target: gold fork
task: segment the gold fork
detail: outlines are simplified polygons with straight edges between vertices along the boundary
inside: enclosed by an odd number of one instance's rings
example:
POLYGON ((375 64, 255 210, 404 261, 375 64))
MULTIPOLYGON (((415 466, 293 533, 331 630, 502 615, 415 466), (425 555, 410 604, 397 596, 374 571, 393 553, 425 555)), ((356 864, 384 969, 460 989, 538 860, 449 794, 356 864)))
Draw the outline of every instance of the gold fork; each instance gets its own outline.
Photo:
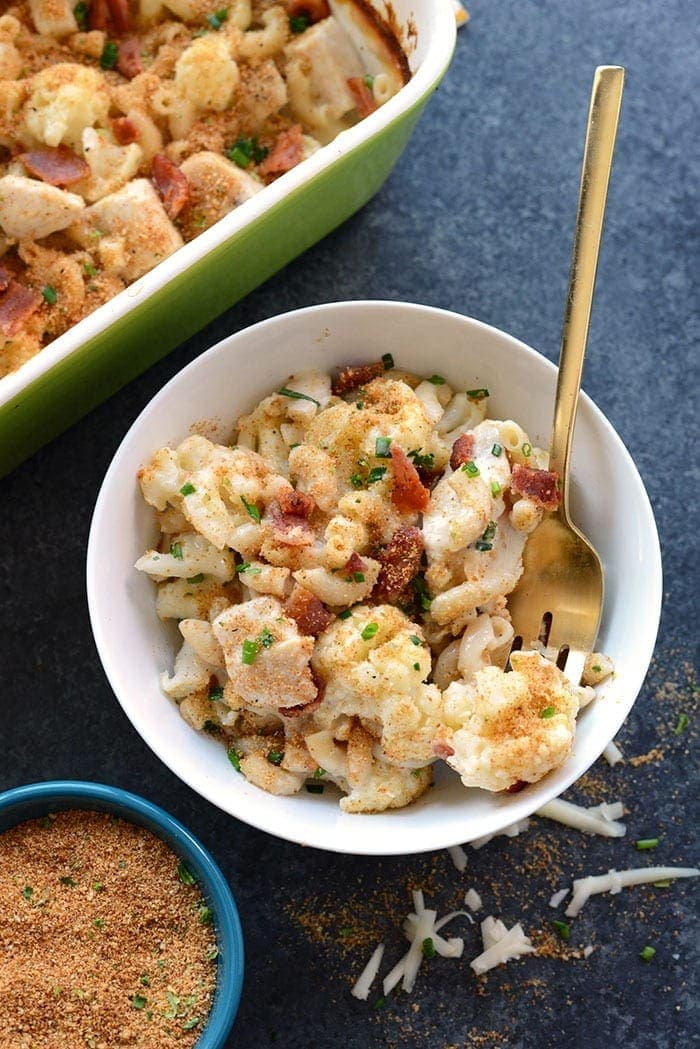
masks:
POLYGON ((538 637, 559 654, 557 662, 573 685, 579 685, 586 657, 594 647, 602 613, 604 589, 604 573, 600 557, 585 536, 573 525, 569 513, 570 457, 607 194, 624 81, 624 69, 616 66, 597 67, 591 94, 560 355, 550 451, 550 468, 559 474, 560 502, 558 509, 548 513, 527 540, 523 558, 525 571, 508 600, 515 635, 514 647, 527 646, 538 637))

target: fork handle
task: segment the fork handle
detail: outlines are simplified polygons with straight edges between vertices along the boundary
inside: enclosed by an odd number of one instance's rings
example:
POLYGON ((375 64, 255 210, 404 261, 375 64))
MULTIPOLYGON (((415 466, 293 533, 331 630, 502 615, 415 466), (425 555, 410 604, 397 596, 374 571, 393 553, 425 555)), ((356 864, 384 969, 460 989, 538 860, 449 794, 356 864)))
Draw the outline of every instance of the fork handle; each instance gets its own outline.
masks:
POLYGON ((620 66, 599 66, 595 72, 589 109, 568 288, 562 336, 550 453, 550 469, 558 471, 560 480, 561 512, 568 518, 569 471, 571 448, 590 317, 609 181, 621 103, 625 71, 620 66))

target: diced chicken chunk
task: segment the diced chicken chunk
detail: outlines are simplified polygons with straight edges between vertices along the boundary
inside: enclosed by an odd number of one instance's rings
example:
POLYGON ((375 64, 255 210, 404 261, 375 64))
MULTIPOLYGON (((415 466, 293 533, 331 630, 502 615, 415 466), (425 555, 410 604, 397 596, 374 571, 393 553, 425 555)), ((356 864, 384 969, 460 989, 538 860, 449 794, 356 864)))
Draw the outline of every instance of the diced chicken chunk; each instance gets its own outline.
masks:
POLYGON ((189 200, 182 212, 180 218, 187 240, 215 223, 225 215, 263 188, 261 183, 221 155, 208 151, 203 151, 186 158, 179 167, 188 180, 190 192, 189 200))
POLYGON ((78 26, 74 13, 72 0, 29 0, 29 10, 37 32, 40 34, 59 38, 77 32, 78 26))
POLYGON ((66 228, 76 221, 85 206, 81 197, 40 181, 17 175, 7 175, 0 179, 0 225, 7 236, 20 239, 39 239, 66 228))
MULTIPOLYGON (((312 26, 286 46, 285 52, 291 66, 295 66, 308 77, 312 93, 320 103, 324 104, 330 117, 338 119, 355 108, 356 102, 347 82, 350 78, 362 76, 365 71, 359 56, 350 39, 335 19, 330 17, 312 26)), ((294 96, 290 100, 294 110, 294 96)))

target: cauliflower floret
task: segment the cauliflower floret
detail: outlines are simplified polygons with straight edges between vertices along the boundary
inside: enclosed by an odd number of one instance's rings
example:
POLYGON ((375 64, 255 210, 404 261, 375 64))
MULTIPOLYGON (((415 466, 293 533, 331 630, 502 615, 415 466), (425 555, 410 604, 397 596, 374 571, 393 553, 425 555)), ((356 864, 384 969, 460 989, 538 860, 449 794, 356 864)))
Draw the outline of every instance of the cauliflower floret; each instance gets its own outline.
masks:
POLYGON ((512 672, 506 673, 493 666, 478 671, 471 682, 455 681, 444 692, 445 731, 438 739, 438 751, 447 755, 447 763, 459 773, 465 786, 501 791, 518 782, 535 782, 563 763, 571 752, 579 701, 569 682, 556 666, 535 652, 516 652, 511 654, 512 672))
POLYGON ((106 126, 110 103, 110 97, 104 79, 97 70, 75 63, 59 63, 42 70, 34 76, 32 83, 32 93, 25 107, 24 120, 27 131, 39 142, 54 147, 63 143, 79 151, 82 144, 82 135, 85 128, 97 125, 106 126))
POLYGON ((229 40, 224 34, 210 33, 195 39, 184 51, 177 61, 175 68, 175 84, 184 100, 199 110, 223 111, 230 105, 233 94, 240 81, 240 74, 236 63, 231 56, 229 40))
POLYGON ((182 699, 191 693, 207 688, 212 670, 199 657, 192 646, 185 640, 176 657, 172 676, 165 672, 161 674, 160 682, 162 690, 170 697, 174 699, 182 699))
POLYGON ((282 604, 276 598, 264 596, 226 609, 213 622, 214 633, 221 645, 232 686, 248 705, 254 708, 263 707, 281 710, 308 705, 316 700, 319 689, 313 678, 309 663, 314 645, 313 638, 300 635, 295 621, 285 616, 282 604))
POLYGON ((340 715, 358 716, 380 739, 381 751, 388 761, 404 766, 422 766, 434 759, 432 743, 441 723, 442 705, 440 693, 436 686, 424 683, 431 669, 431 657, 418 628, 397 608, 386 604, 374 607, 356 606, 349 618, 333 623, 317 641, 313 659, 313 668, 326 683, 325 699, 314 717, 321 728, 330 728, 340 715))
POLYGON ((374 754, 375 739, 361 725, 354 723, 347 744, 346 759, 348 796, 340 800, 340 806, 343 811, 351 813, 384 811, 388 809, 404 807, 422 795, 430 785, 432 776, 430 767, 408 769, 389 764, 374 754))
POLYGON ((78 25, 74 13, 74 6, 70 0, 29 0, 30 13, 37 32, 43 36, 53 36, 58 38, 66 36, 77 31, 78 25))

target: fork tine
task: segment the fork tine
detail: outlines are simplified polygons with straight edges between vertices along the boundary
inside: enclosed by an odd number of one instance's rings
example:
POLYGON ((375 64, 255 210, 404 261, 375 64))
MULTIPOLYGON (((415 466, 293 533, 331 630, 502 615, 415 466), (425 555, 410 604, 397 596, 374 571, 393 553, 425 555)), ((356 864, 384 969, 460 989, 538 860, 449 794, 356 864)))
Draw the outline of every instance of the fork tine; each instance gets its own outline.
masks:
POLYGON ((572 685, 576 686, 580 685, 586 658, 588 653, 579 649, 570 649, 566 661, 563 672, 572 685))

